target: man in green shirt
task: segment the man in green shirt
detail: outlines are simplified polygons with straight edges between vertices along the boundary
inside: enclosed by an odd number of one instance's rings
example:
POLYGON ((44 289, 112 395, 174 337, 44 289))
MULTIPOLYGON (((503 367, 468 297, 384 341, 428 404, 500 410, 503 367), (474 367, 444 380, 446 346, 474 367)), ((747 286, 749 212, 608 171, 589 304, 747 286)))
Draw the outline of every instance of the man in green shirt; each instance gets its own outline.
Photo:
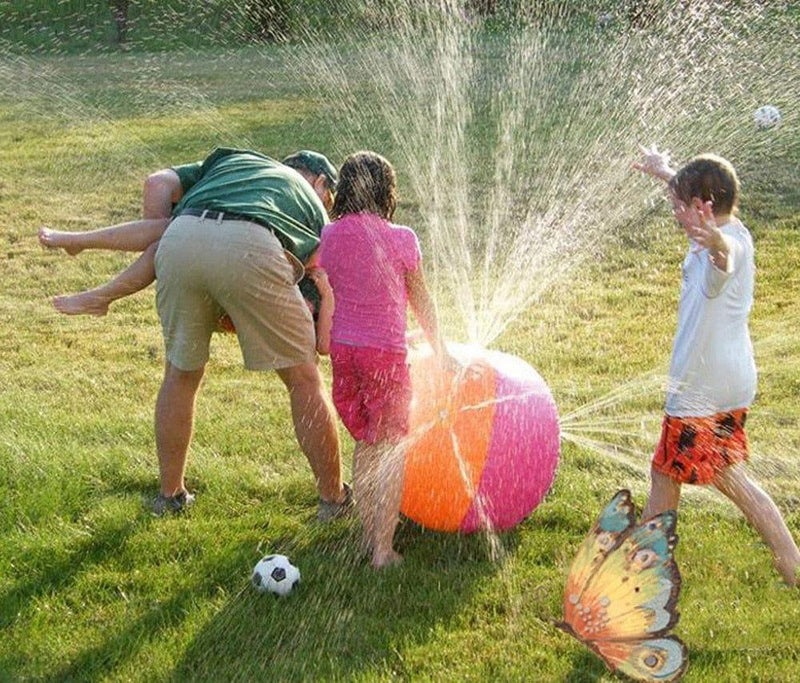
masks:
MULTIPOLYGON (((143 219, 93 231, 72 233, 41 228, 39 238, 45 247, 62 248, 74 255, 85 249, 144 251, 139 259, 108 283, 80 293, 54 297, 54 307, 66 314, 106 315, 110 303, 147 287, 157 277, 157 304, 165 340, 167 364, 156 407, 156 439, 161 475, 161 490, 153 509, 159 514, 191 505, 194 497, 185 490, 184 471, 194 418, 194 401, 209 353, 209 339, 224 311, 234 323, 246 367, 255 370, 275 369, 289 390, 296 436, 314 471, 320 496, 319 518, 335 516, 353 504, 350 488, 341 481, 338 434, 316 364, 314 331, 311 316, 296 284, 305 263, 318 244, 322 227, 327 221, 326 206, 331 206, 337 171, 325 156, 304 149, 279 162, 253 151, 219 148, 204 160, 151 173, 144 186, 143 219)), ((314 299, 305 277, 305 296, 314 299)))
POLYGON ((330 199, 337 171, 324 156, 304 150, 280 163, 250 150, 217 149, 204 161, 158 172, 162 189, 175 203, 172 220, 161 238, 155 257, 158 310, 166 346, 166 369, 156 406, 156 442, 161 474, 161 492, 154 507, 157 513, 180 509, 194 501, 185 488, 184 472, 193 426, 195 399, 209 355, 209 341, 223 310, 234 322, 246 368, 253 370, 275 370, 288 388, 296 437, 314 472, 320 497, 319 518, 334 516, 351 505, 351 491, 341 479, 338 434, 316 362, 314 329, 311 315, 296 285, 305 262, 318 245, 320 231, 328 219, 323 202, 330 199))

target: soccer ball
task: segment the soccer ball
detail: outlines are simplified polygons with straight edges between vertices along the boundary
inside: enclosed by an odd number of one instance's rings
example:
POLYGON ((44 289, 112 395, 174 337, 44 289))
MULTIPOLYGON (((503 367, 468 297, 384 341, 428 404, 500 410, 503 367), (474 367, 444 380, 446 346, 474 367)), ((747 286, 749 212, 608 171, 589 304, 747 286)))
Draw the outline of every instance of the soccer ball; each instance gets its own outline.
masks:
POLYGON ((251 578, 254 587, 260 592, 271 592, 283 596, 288 595, 300 580, 300 571, 285 555, 268 555, 260 560, 254 568, 251 578))
POLYGON ((763 129, 771 128, 781 123, 781 114, 778 108, 773 105, 765 105, 758 108, 754 113, 754 121, 757 127, 763 129))

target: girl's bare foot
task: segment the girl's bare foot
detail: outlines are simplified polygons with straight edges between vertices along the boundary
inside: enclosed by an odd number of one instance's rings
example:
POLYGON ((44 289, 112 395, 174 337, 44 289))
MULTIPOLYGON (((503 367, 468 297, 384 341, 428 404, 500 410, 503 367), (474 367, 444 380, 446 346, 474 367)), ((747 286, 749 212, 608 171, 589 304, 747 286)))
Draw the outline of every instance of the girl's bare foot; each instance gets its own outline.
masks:
POLYGON ((81 252, 84 248, 76 244, 75 238, 78 233, 74 233, 55 230, 45 227, 40 227, 38 238, 41 246, 46 248, 53 249, 62 248, 70 255, 74 256, 81 252))
POLYGON ((103 316, 107 314, 110 302, 108 299, 90 290, 90 291, 69 295, 63 295, 57 296, 52 299, 53 306, 60 312, 67 315, 84 315, 103 316))
POLYGON ((384 554, 378 554, 377 552, 373 554, 372 563, 373 568, 378 569, 400 565, 403 561, 403 556, 393 550, 392 550, 384 554))
POLYGON ((359 542, 358 550, 360 555, 364 557, 368 557, 373 554, 373 545, 372 541, 363 535, 359 542))

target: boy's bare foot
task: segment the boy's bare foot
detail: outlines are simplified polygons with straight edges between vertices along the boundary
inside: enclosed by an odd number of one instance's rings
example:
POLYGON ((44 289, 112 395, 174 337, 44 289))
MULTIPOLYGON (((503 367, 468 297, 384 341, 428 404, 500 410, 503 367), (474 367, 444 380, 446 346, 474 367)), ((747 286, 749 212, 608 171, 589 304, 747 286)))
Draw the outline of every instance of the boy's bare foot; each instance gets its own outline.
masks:
POLYGON ((40 227, 38 238, 41 246, 46 248, 53 249, 62 248, 70 255, 74 256, 82 251, 83 247, 76 245, 74 242, 75 233, 54 230, 46 227, 40 227))
POLYGON ((103 316, 107 314, 110 302, 109 300, 91 291, 68 295, 63 295, 57 296, 52 299, 53 306, 60 312, 66 315, 84 315, 103 316))
POLYGON ((388 553, 384 554, 373 554, 372 563, 373 568, 378 569, 400 565, 403 561, 403 556, 393 550, 388 553))

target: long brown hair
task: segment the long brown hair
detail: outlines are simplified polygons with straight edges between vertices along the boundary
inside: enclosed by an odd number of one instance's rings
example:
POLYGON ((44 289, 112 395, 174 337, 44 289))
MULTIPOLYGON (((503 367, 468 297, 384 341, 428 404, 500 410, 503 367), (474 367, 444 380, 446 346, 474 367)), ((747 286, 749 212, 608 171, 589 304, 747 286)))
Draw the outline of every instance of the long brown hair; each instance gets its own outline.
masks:
POLYGON ((392 220, 397 204, 397 183, 396 174, 390 162, 380 155, 370 151, 359 151, 347 157, 340 170, 332 214, 333 219, 349 213, 371 213, 376 214, 388 220, 392 220))

